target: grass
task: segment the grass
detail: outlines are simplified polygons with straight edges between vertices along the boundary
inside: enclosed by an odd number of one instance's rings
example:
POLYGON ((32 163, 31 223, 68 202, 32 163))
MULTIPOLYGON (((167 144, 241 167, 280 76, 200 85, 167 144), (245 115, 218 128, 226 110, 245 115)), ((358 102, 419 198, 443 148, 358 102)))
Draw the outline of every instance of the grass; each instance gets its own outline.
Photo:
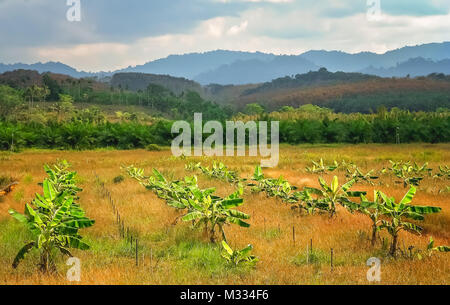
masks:
MULTIPOLYGON (((249 230, 233 226, 225 227, 231 247, 241 249, 251 243, 254 247, 253 252, 260 260, 254 270, 230 268, 220 256, 220 246, 210 244, 202 232, 193 232, 187 222, 171 226, 179 214, 152 193, 125 176, 120 169, 121 164, 143 167, 148 172, 155 167, 171 179, 193 174, 184 170, 184 165, 189 162, 201 162, 208 166, 217 158, 173 158, 169 151, 122 151, 106 150, 82 152, 70 151, 32 151, 4 155, 8 158, 0 158, 0 172, 7 177, 11 176, 24 183, 0 201, 0 284, 70 284, 65 279, 65 274, 69 268, 63 259, 58 260, 59 276, 45 276, 36 271, 37 253, 31 253, 16 271, 10 267, 17 252, 30 237, 24 228, 9 216, 8 209, 13 208, 20 212, 41 188, 38 184, 45 176, 42 165, 66 158, 80 175, 79 183, 82 188, 80 202, 89 217, 96 220, 96 224, 82 233, 93 248, 89 251, 74 251, 74 255, 82 261, 82 284, 341 284, 368 284, 366 274, 369 268, 365 265, 368 258, 375 257, 382 259, 382 284, 449 284, 450 262, 448 255, 438 254, 423 261, 407 259, 390 260, 385 258, 389 247, 380 240, 374 248, 369 244, 370 222, 366 217, 339 209, 336 219, 331 219, 326 215, 305 216, 293 211, 278 200, 246 191, 242 211, 252 216, 249 230), (96 174, 105 182, 125 223, 139 239, 139 268, 135 262, 135 249, 120 236, 110 204, 101 194, 95 178, 96 174), (305 250, 313 238, 313 251, 307 263, 305 250), (334 249, 334 270, 330 268, 330 249, 334 249), (114 178, 123 175, 126 179, 114 184, 114 178), (294 245, 292 238, 292 227, 296 232, 294 245)), ((322 145, 281 146, 279 167, 265 170, 266 176, 275 177, 282 176, 296 186, 318 186, 316 175, 305 173, 304 168, 310 165, 310 160, 351 160, 365 171, 373 168, 378 170, 388 165, 388 159, 428 162, 431 168, 450 163, 450 144, 418 145, 322 145)), ((443 208, 442 214, 429 216, 420 225, 424 227, 423 237, 402 233, 400 237, 400 245, 407 248, 412 245, 419 249, 425 248, 430 236, 434 238, 437 245, 450 245, 450 198, 446 192, 438 192, 448 188, 448 180, 434 180, 426 178, 420 187, 413 203, 439 206, 443 208)), ((225 157, 220 159, 232 170, 238 170, 244 178, 251 175, 260 158, 250 157, 225 157)), ((400 199, 407 190, 394 184, 395 179, 387 175, 381 177, 382 186, 355 185, 355 190, 367 190, 371 195, 374 188, 400 199)), ((212 180, 199 174, 200 187, 216 187, 218 195, 225 196, 235 191, 233 185, 216 180, 212 180)), ((328 183, 336 173, 341 181, 345 179, 343 171, 324 176, 328 183)), ((389 237, 384 231, 380 237, 385 240, 389 237)))

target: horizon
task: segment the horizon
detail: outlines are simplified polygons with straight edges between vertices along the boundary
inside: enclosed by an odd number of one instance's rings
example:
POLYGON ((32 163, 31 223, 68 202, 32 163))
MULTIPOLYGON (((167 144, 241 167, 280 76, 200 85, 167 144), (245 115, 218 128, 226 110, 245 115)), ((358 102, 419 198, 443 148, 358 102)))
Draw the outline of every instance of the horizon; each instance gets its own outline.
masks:
MULTIPOLYGON (((402 47, 391 49, 381 53, 378 53, 370 51, 361 51, 352 53, 340 50, 314 49, 308 50, 304 52, 293 54, 282 54, 268 53, 260 51, 254 51, 252 52, 248 51, 225 49, 219 49, 203 51, 175 54, 170 54, 164 57, 159 58, 145 61, 141 63, 131 66, 118 67, 117 69, 111 70, 98 70, 94 71, 90 70, 83 70, 68 64, 64 62, 54 60, 31 62, 21 62, 21 61, 9 63, 1 62, 0 60, 0 64, 11 65, 23 64, 26 65, 47 64, 52 63, 59 64, 63 64, 68 66, 74 69, 78 72, 93 73, 113 73, 125 69, 130 68, 134 68, 138 66, 144 65, 148 63, 166 59, 172 56, 182 56, 194 54, 204 54, 223 51, 228 52, 256 53, 260 53, 268 55, 283 56, 300 56, 306 53, 311 52, 338 52, 353 55, 371 53, 369 54, 383 55, 387 53, 405 48, 412 47, 434 44, 441 44, 450 43, 450 41, 443 41, 439 42, 433 42, 421 44, 410 45, 406 45, 402 47)), ((423 57, 421 58, 428 59, 423 57)))
POLYGON ((450 2, 442 0, 429 1, 421 0, 408 1, 362 0, 358 1, 340 0, 329 3, 325 1, 269 0, 202 0, 186 1, 178 0, 167 3, 161 0, 124 2, 100 0, 93 2, 82 0, 61 1, 57 3, 51 0, 25 1, 1 0, 0 5, 0 34, 8 42, 0 45, 0 62, 7 64, 17 63, 60 62, 72 67, 79 71, 94 72, 113 71, 142 64, 173 55, 208 52, 212 50, 234 50, 244 52, 258 52, 277 55, 297 55, 312 50, 332 50, 353 54, 364 52, 380 54, 403 47, 446 41, 450 32, 450 2))

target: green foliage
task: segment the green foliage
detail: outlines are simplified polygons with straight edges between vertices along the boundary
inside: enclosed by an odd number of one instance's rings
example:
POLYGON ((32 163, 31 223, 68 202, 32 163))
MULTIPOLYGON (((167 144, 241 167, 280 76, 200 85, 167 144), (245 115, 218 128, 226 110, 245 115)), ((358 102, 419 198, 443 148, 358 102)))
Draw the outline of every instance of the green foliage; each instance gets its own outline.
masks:
POLYGON ((313 167, 306 167, 306 172, 314 174, 325 174, 328 172, 332 172, 339 168, 339 165, 337 161, 334 161, 334 164, 325 166, 324 163, 323 159, 321 158, 318 162, 314 161, 311 161, 313 165, 311 166, 313 167))
POLYGON ((265 178, 260 166, 256 166, 254 174, 252 178, 255 182, 247 185, 252 187, 252 192, 265 192, 268 197, 276 197, 281 199, 286 202, 290 202, 292 200, 291 195, 292 191, 296 190, 298 187, 293 186, 286 180, 282 176, 277 179, 269 178, 265 178))
POLYGON ((375 185, 374 184, 373 180, 379 179, 379 177, 374 175, 375 170, 371 170, 365 174, 358 168, 356 166, 353 172, 349 169, 347 169, 347 172, 346 177, 350 179, 355 180, 356 183, 361 182, 365 182, 371 185, 375 185))
POLYGON ((447 179, 448 181, 450 178, 450 167, 446 165, 444 166, 439 166, 439 172, 436 173, 434 177, 435 178, 447 179))
POLYGON ((35 199, 29 204, 25 204, 25 213, 21 214, 12 209, 9 210, 10 215, 26 226, 29 232, 33 235, 34 239, 26 244, 18 253, 13 263, 13 267, 17 268, 21 261, 25 258, 26 254, 35 249, 39 251, 40 255, 40 268, 42 272, 56 271, 53 256, 56 249, 62 254, 73 257, 69 249, 89 250, 89 245, 82 241, 82 237, 79 233, 79 229, 88 228, 96 222, 86 217, 83 209, 73 201, 77 198, 76 194, 82 189, 77 188, 75 184, 75 173, 67 170, 69 166, 66 161, 62 161, 52 169, 47 166, 45 168, 50 178, 44 180, 43 185, 43 195, 37 194, 35 199))
POLYGON ((251 226, 243 220, 250 219, 250 216, 235 209, 243 204, 243 199, 241 198, 243 191, 241 186, 236 192, 225 198, 214 195, 216 188, 204 189, 199 189, 197 182, 197 177, 185 177, 184 180, 170 182, 158 171, 154 168, 152 177, 146 177, 143 170, 131 166, 126 169, 129 175, 148 189, 154 191, 159 198, 166 200, 168 205, 179 210, 185 210, 184 214, 176 219, 175 224, 179 218, 187 222, 191 222, 194 228, 203 227, 210 238, 211 242, 215 242, 217 232, 221 233, 223 240, 226 240, 226 235, 224 230, 224 226, 232 224, 247 228, 251 226))
POLYGON ((123 175, 118 175, 120 176, 116 176, 113 180, 113 183, 116 184, 118 184, 124 181, 125 179, 123 175))
POLYGON ((227 241, 222 241, 222 246, 223 248, 222 252, 222 256, 228 263, 234 267, 239 267, 237 266, 244 265, 254 267, 259 259, 249 253, 253 250, 253 245, 249 245, 241 250, 234 250, 225 242, 227 241))
POLYGON ((44 74, 43 78, 43 82, 45 86, 49 89, 48 99, 52 101, 55 101, 59 99, 61 93, 62 95, 63 91, 61 87, 58 82, 54 79, 48 74, 44 74))
POLYGON ((263 113, 264 113, 264 109, 261 105, 256 103, 251 103, 253 104, 247 104, 244 110, 244 113, 250 115, 259 115, 263 113))
POLYGON ((328 212, 329 208, 329 204, 323 199, 319 198, 314 198, 309 190, 303 190, 302 191, 296 192, 292 196, 295 200, 292 201, 292 209, 294 210, 305 211, 308 215, 312 215, 316 213, 316 211, 323 212, 328 212))
POLYGON ((150 144, 146 146, 146 150, 149 151, 161 151, 162 149, 159 145, 155 144, 150 144))
POLYGON ((428 162, 421 166, 417 165, 417 163, 411 164, 411 161, 405 162, 401 161, 399 162, 395 162, 390 160, 391 165, 388 169, 384 169, 383 172, 389 171, 393 173, 396 177, 402 179, 405 187, 409 186, 419 186, 422 180, 427 176, 431 176, 432 170, 431 168, 428 168, 428 162))
POLYGON ((394 198, 391 198, 379 191, 375 193, 373 202, 368 201, 363 195, 362 197, 361 205, 357 207, 358 211, 370 217, 373 223, 373 229, 375 232, 379 230, 386 230, 391 235, 392 239, 389 255, 395 256, 398 249, 398 240, 399 232, 403 230, 420 235, 423 229, 419 226, 408 221, 405 219, 420 220, 424 220, 424 215, 441 212, 441 208, 429 206, 418 206, 410 205, 416 193, 416 188, 412 186, 399 203, 396 203, 394 198))
MULTIPOLYGON (((446 253, 450 252, 450 247, 448 246, 435 246, 434 242, 433 237, 430 237, 430 241, 428 245, 427 246, 427 254, 430 258, 434 253, 446 253)), ((419 259, 421 259, 422 258, 419 253, 419 259)))
POLYGON ((237 184, 244 180, 240 179, 238 173, 235 171, 229 170, 226 165, 221 162, 213 162, 212 168, 202 166, 201 163, 190 163, 185 166, 186 170, 192 171, 199 170, 205 175, 211 178, 218 179, 230 183, 237 184))
POLYGON ((19 91, 8 86, 2 85, 0 85, 0 117, 4 117, 11 113, 13 110, 23 102, 21 95, 19 91))
MULTIPOLYGON (((327 210, 332 218, 336 213, 336 209, 337 203, 347 208, 352 211, 355 209, 355 204, 349 198, 355 197, 359 197, 366 194, 365 192, 352 192, 348 190, 355 184, 355 180, 351 180, 342 185, 339 184, 338 177, 334 176, 330 185, 327 184, 325 180, 321 177, 319 178, 319 182, 321 189, 307 187, 303 190, 307 191, 306 195, 311 194, 318 196, 319 203, 322 205, 327 204, 328 206, 327 210)), ((310 201, 310 196, 306 196, 307 201, 310 201)))

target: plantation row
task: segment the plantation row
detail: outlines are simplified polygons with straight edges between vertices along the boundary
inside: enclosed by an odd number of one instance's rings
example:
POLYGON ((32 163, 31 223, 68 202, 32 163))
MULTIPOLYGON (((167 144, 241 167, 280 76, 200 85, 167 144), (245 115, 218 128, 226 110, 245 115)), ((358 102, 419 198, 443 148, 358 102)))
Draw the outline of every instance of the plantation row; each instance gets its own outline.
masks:
MULTIPOLYGON (((378 180, 381 175, 391 174, 400 180, 394 181, 398 184, 403 184, 405 188, 410 185, 415 186, 419 186, 422 181, 426 178, 439 179, 445 179, 450 180, 450 167, 446 165, 441 165, 435 170, 428 167, 428 162, 420 166, 415 161, 413 164, 409 161, 405 162, 401 161, 397 162, 389 160, 390 166, 381 170, 376 173, 375 170, 370 170, 369 172, 365 173, 353 163, 343 160, 340 164, 337 160, 326 166, 321 158, 319 162, 312 161, 312 167, 306 167, 306 172, 313 174, 327 174, 336 170, 345 172, 346 177, 355 180, 355 182, 364 182, 375 186, 374 180, 378 180)), ((383 185, 380 181, 379 185, 383 185)))
MULTIPOLYGON (((264 177, 261 167, 257 166, 251 179, 254 183, 247 184, 254 193, 263 192, 269 197, 275 197, 290 205, 293 210, 303 211, 310 215, 317 213, 329 213, 330 217, 336 216, 338 204, 351 213, 360 213, 370 218, 372 222, 372 233, 371 244, 375 245, 378 231, 385 230, 391 237, 391 244, 389 254, 394 258, 398 253, 399 232, 404 231, 420 235, 424 229, 409 220, 422 221, 426 215, 442 212, 440 207, 410 205, 417 190, 412 185, 401 201, 397 203, 394 198, 387 195, 380 191, 374 191, 373 200, 367 199, 367 192, 350 192, 351 187, 358 181, 354 178, 341 185, 336 175, 329 186, 322 177, 318 177, 320 188, 305 187, 300 191, 281 176, 277 179, 264 177), (358 202, 352 198, 359 198, 358 202)), ((222 163, 214 163, 212 169, 191 163, 186 166, 186 170, 200 170, 209 177, 240 185, 248 179, 235 179, 239 176, 235 171, 231 171, 222 163)), ((434 251, 443 252, 450 252, 450 247, 446 246, 435 247, 432 237, 426 252, 430 256, 434 251)), ((421 250, 417 250, 416 257, 422 258, 421 250)))
MULTIPOLYGON (((305 118, 280 120, 280 142, 293 144, 310 143, 407 143, 417 142, 438 143, 450 142, 450 118, 449 114, 425 113, 411 113, 405 112, 400 115, 395 114, 383 116, 365 115, 335 115, 330 119, 327 115, 305 118)), ((65 149, 90 149, 112 147, 120 149, 127 149, 144 148, 150 144, 168 146, 177 135, 171 133, 172 121, 162 119, 151 125, 145 125, 132 122, 112 123, 108 122, 96 124, 77 121, 65 122, 52 122, 47 124, 31 123, 23 123, 0 121, 0 150, 11 150, 31 147, 38 148, 65 149)), ((267 116, 263 115, 256 117, 247 117, 243 120, 252 119, 262 121, 278 120, 267 116)), ((209 136, 203 135, 205 139, 209 136)))
POLYGON ((258 259, 250 253, 253 248, 251 244, 241 250, 234 250, 229 246, 224 227, 233 224, 246 228, 251 226, 243 220, 249 220, 251 216, 234 209, 243 204, 243 190, 242 186, 234 193, 224 198, 214 195, 216 188, 202 189, 198 187, 196 176, 190 177, 185 177, 184 180, 170 182, 157 170, 153 168, 153 176, 148 177, 144 176, 144 170, 131 166, 126 169, 129 175, 146 188, 155 192, 159 198, 165 200, 168 205, 183 213, 173 223, 175 224, 181 219, 186 222, 192 222, 192 227, 196 229, 202 228, 209 237, 212 243, 216 242, 217 234, 221 234, 223 250, 222 256, 231 264, 235 266, 243 264, 249 266, 254 266, 258 259))
MULTIPOLYGON (((253 247, 249 245, 240 251, 230 248, 225 228, 230 225, 236 225, 242 228, 250 228, 249 220, 251 216, 238 210, 244 203, 243 195, 245 190, 244 186, 250 187, 251 193, 265 193, 268 197, 279 199, 293 210, 306 215, 321 214, 329 214, 330 218, 337 217, 338 206, 351 213, 357 213, 367 216, 371 221, 371 242, 374 247, 379 232, 386 231, 391 237, 389 256, 396 257, 399 251, 399 233, 404 231, 420 235, 424 229, 415 222, 424 220, 426 215, 440 213, 442 209, 434 206, 420 206, 411 204, 417 190, 411 179, 410 188, 399 202, 380 191, 374 190, 373 199, 369 199, 365 191, 351 191, 352 186, 360 180, 356 176, 341 185, 335 175, 329 185, 322 177, 318 177, 320 188, 306 187, 300 190, 282 177, 276 178, 266 178, 260 166, 256 167, 253 176, 248 179, 242 179, 237 172, 229 169, 222 163, 214 163, 211 168, 202 166, 201 163, 190 163, 185 166, 186 170, 200 171, 206 176, 236 185, 237 190, 224 198, 217 196, 215 188, 200 189, 196 175, 180 180, 170 181, 154 168, 152 176, 146 176, 144 170, 132 166, 125 168, 128 174, 148 190, 152 191, 169 206, 177 210, 180 214, 174 221, 174 225, 181 221, 191 223, 193 229, 202 230, 212 244, 221 241, 223 258, 232 266, 254 267, 259 259, 251 254, 253 247)), ((93 226, 95 221, 86 217, 83 209, 76 203, 80 189, 76 184, 76 173, 69 170, 69 165, 65 160, 52 167, 44 166, 48 177, 42 182, 43 194, 36 194, 36 198, 29 204, 25 204, 25 213, 21 214, 13 210, 9 211, 12 216, 25 225, 33 237, 18 253, 12 265, 15 269, 30 251, 35 250, 40 254, 39 266, 41 271, 47 273, 57 271, 55 261, 58 252, 66 256, 72 256, 70 249, 88 250, 89 246, 83 240, 79 230, 93 226)), ((313 167, 306 170, 317 173, 324 173, 340 169, 357 168, 354 164, 336 161, 331 165, 325 166, 322 160, 313 163, 313 167)), ((450 252, 450 246, 435 246, 432 237, 426 249, 411 251, 410 255, 421 259, 436 252, 450 252)), ((431 174, 431 170, 425 165, 421 167, 407 163, 399 163, 391 162, 391 168, 384 171, 407 168, 412 167, 411 171, 431 174)), ((433 177, 441 179, 449 179, 448 167, 441 167, 439 172, 433 177)))

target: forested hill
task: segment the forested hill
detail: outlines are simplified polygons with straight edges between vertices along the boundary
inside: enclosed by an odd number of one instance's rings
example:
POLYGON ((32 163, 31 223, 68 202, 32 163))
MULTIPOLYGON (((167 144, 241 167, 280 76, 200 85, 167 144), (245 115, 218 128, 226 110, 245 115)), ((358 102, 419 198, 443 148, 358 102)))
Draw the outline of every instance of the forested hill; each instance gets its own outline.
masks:
POLYGON ((178 95, 182 94, 184 92, 193 91, 202 94, 203 90, 201 85, 193 81, 183 78, 179 78, 166 75, 149 74, 139 73, 116 73, 112 78, 110 84, 112 87, 119 88, 132 91, 142 91, 146 90, 149 84, 158 85, 163 87, 178 95))
POLYGON ((432 74, 427 77, 413 78, 378 78, 356 81, 344 81, 319 85, 314 85, 289 88, 289 84, 297 82, 292 79, 287 79, 283 82, 278 81, 285 86, 280 85, 275 89, 269 90, 267 84, 255 89, 247 90, 247 94, 240 96, 234 103, 238 109, 244 109, 246 105, 256 103, 260 104, 268 111, 274 111, 286 106, 297 108, 306 104, 312 104, 333 109, 335 112, 353 113, 357 112, 368 113, 376 112, 378 108, 383 106, 389 109, 396 107, 402 109, 413 111, 434 111, 439 108, 450 108, 450 84, 449 77, 441 74, 432 74))
POLYGON ((317 71, 279 78, 267 83, 250 85, 235 86, 209 85, 204 87, 191 80, 162 75, 135 73, 121 73, 114 75, 110 83, 100 82, 91 78, 76 79, 66 75, 47 73, 40 74, 36 71, 20 70, 0 74, 0 83, 21 91, 24 99, 38 101, 58 101, 61 94, 70 95, 74 101, 98 105, 135 105, 150 107, 151 111, 158 111, 165 116, 176 117, 188 115, 194 109, 209 113, 210 118, 216 116, 215 111, 230 112, 245 112, 247 105, 257 103, 266 111, 276 111, 286 106, 295 108, 307 104, 330 108, 337 112, 350 113, 354 112, 371 113, 383 106, 390 109, 395 107, 412 111, 434 111, 440 108, 450 108, 450 76, 434 73, 426 77, 410 78, 384 78, 360 73, 330 72, 323 68, 317 71), (48 90, 37 90, 36 86, 48 90))
POLYGON ((360 73, 330 72, 325 68, 322 68, 318 71, 313 71, 303 74, 298 74, 292 77, 288 76, 275 79, 270 82, 267 82, 255 88, 244 91, 242 95, 248 95, 258 93, 268 92, 280 89, 299 88, 311 86, 318 86, 342 83, 346 83, 359 82, 376 79, 380 77, 360 73))

